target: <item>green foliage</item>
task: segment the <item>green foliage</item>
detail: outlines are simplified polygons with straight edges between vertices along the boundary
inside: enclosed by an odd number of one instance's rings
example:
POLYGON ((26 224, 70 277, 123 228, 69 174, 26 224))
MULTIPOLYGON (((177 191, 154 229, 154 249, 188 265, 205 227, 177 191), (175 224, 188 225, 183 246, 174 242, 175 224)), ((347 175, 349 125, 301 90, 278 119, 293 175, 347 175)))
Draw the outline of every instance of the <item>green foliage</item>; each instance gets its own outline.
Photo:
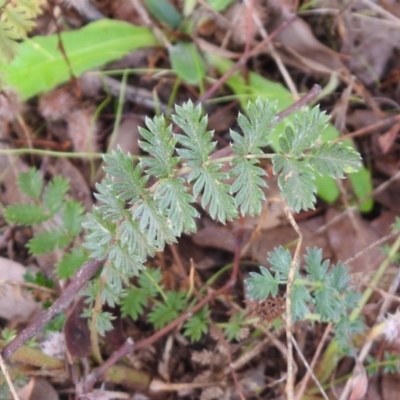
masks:
MULTIPOLYGON (((101 291, 102 300, 112 306, 120 302, 124 314, 136 319, 152 304, 147 320, 157 328, 161 328, 178 316, 185 309, 185 294, 171 290, 158 299, 139 279, 139 286, 123 291, 129 277, 137 275, 141 277, 147 257, 164 248, 165 244, 174 242, 182 233, 195 231, 195 218, 199 214, 193 206, 196 198, 212 217, 222 222, 235 218, 241 213, 259 214, 264 197, 265 171, 256 164, 263 158, 271 158, 285 200, 296 211, 313 207, 316 188, 313 183, 313 170, 318 169, 335 178, 342 177, 345 171, 357 169, 360 165, 359 155, 352 149, 340 143, 326 143, 321 146, 318 139, 327 122, 327 117, 317 108, 304 110, 294 119, 293 128, 289 125, 280 137, 281 149, 278 154, 264 154, 264 149, 271 143, 270 139, 276 119, 276 104, 258 100, 247 105, 246 115, 239 114, 238 123, 242 133, 231 131, 233 155, 222 160, 210 158, 215 147, 212 132, 207 130, 207 117, 202 114, 202 109, 191 102, 176 107, 171 119, 182 131, 174 135, 171 126, 167 126, 163 116, 145 120, 146 128, 141 128, 140 146, 149 156, 135 165, 130 155, 118 150, 104 156, 106 177, 96 186, 98 193, 94 195, 102 203, 94 208, 84 224, 87 233, 84 245, 92 257, 106 260, 102 273, 105 279, 101 291), (229 162, 232 167, 230 174, 222 171, 223 162, 229 162), (190 193, 189 185, 193 187, 193 197, 190 193), (234 179, 233 184, 227 184, 230 178, 234 179)), ((336 321, 349 306, 337 306, 343 298, 338 294, 343 285, 342 268, 339 264, 328 274, 325 263, 319 263, 318 254, 311 250, 306 261, 310 277, 315 287, 312 296, 299 279, 293 286, 293 315, 298 319, 309 313, 309 304, 316 304, 316 310, 324 320, 332 319, 336 321)), ((260 274, 253 273, 247 282, 250 298, 260 300, 277 293, 279 286, 285 283, 291 262, 290 252, 279 247, 269 255, 272 273, 262 266, 260 274)), ((184 329, 191 338, 198 337, 207 328, 205 311, 189 321, 184 329)), ((90 297, 93 301, 100 286, 92 285, 90 297)), ((155 278, 153 284, 159 285, 155 278)))
MULTIPOLYGON (((31 200, 27 203, 12 204, 5 209, 4 214, 7 222, 23 225, 38 225, 38 229, 28 243, 27 247, 32 255, 38 255, 52 252, 58 249, 64 249, 73 244, 76 238, 81 233, 84 210, 80 202, 68 199, 69 183, 64 177, 56 176, 46 186, 39 171, 31 167, 27 172, 20 173, 18 177, 18 184, 21 191, 31 200)), ((72 249, 70 253, 64 253, 57 265, 57 270, 60 279, 67 279, 80 267, 87 257, 83 250, 72 249)))
POLYGON ((178 42, 169 48, 169 56, 172 68, 179 78, 193 85, 199 85, 205 77, 207 68, 196 46, 193 42, 178 42))
POLYGON ((40 5, 44 3, 44 0, 21 0, 10 2, 12 1, 0 0, 0 59, 5 63, 11 61, 17 52, 17 45, 16 41, 26 38, 27 34, 35 25, 34 19, 42 12, 40 5))
MULTIPOLYGON (((293 104, 293 97, 289 90, 279 83, 273 82, 254 72, 249 72, 244 78, 241 73, 237 72, 229 77, 226 82, 229 87, 238 97, 243 108, 245 108, 247 101, 259 97, 265 101, 276 101, 278 105, 278 111, 282 111, 293 104)), ((369 196, 373 189, 372 184, 371 174, 365 167, 361 167, 358 171, 349 175, 355 194, 358 199, 364 199, 369 196)), ((338 198, 340 193, 337 185, 334 179, 327 176, 320 176, 315 176, 314 184, 317 188, 319 197, 332 204, 338 198)), ((223 75, 232 68, 234 62, 223 58, 217 54, 207 53, 207 58, 211 65, 215 68, 223 75)), ((293 119, 293 115, 275 125, 275 131, 269 136, 272 142, 271 146, 277 153, 280 149, 279 138, 285 131, 287 120, 293 119)), ((340 134, 337 129, 330 123, 321 135, 320 141, 323 143, 339 139, 340 134)), ((359 205, 362 212, 370 212, 373 206, 373 200, 370 198, 359 205)), ((350 139, 343 142, 348 146, 354 147, 354 143, 350 139)))
POLYGON ((208 332, 210 315, 208 307, 203 307, 200 311, 187 320, 184 325, 184 335, 190 338, 192 342, 198 341, 201 339, 202 335, 208 332))
POLYGON ((121 21, 105 19, 90 23, 79 29, 62 33, 63 48, 70 62, 66 63, 64 55, 58 48, 58 34, 43 36, 37 36, 18 45, 18 53, 12 62, 6 65, 0 65, 0 74, 5 71, 4 78, 5 83, 13 88, 20 96, 24 100, 41 93, 50 91, 60 84, 68 81, 71 76, 71 68, 74 76, 78 77, 83 73, 92 69, 100 67, 111 61, 119 59, 128 53, 138 48, 158 46, 158 42, 149 28, 137 26, 121 21))
MULTIPOLYGON (((305 258, 305 276, 301 276, 297 272, 293 285, 291 302, 293 319, 304 319, 310 312, 310 306, 314 309, 321 321, 330 321, 334 323, 339 340, 346 341, 349 336, 360 330, 361 326, 359 319, 354 323, 349 322, 348 312, 354 308, 360 297, 354 290, 350 284, 350 277, 348 273, 348 268, 340 263, 330 267, 329 260, 322 261, 322 250, 317 248, 308 248, 305 258)), ((247 295, 251 300, 264 301, 269 295, 276 296, 279 285, 286 284, 287 276, 292 260, 291 255, 289 251, 280 247, 267 254, 270 268, 260 267, 260 273, 252 272, 246 281, 247 295)))
MULTIPOLYGON (((160 284, 162 276, 160 268, 148 269, 139 276, 137 286, 131 286, 126 290, 120 301, 122 316, 129 316, 134 320, 145 315, 148 322, 152 324, 157 329, 161 328, 178 317, 181 312, 187 307, 187 298, 184 292, 173 291, 163 292, 160 284)), ((209 319, 209 311, 207 307, 204 308, 187 320, 184 326, 184 335, 190 338, 191 341, 198 341, 204 333, 208 333, 209 319)))
POLYGON ((243 312, 238 312, 240 313, 235 313, 230 319, 224 328, 224 333, 228 341, 240 340, 242 337, 243 330, 245 326, 244 323, 246 319, 245 313, 243 312))
POLYGON ((183 309, 185 305, 185 292, 169 291, 165 293, 166 299, 162 302, 156 303, 149 315, 148 320, 154 325, 156 329, 162 328, 170 322, 177 318, 183 309))

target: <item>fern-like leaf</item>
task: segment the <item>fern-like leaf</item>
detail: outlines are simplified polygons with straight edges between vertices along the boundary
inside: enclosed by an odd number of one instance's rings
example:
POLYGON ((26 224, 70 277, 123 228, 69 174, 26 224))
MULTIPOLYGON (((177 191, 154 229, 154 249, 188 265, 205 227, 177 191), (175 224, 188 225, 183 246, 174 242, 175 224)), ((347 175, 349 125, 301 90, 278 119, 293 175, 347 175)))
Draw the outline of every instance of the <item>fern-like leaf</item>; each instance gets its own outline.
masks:
POLYGON ((166 210, 167 218, 171 225, 175 236, 180 236, 182 232, 188 233, 195 232, 196 226, 194 218, 198 217, 199 213, 197 211, 191 204, 195 200, 193 196, 189 194, 185 185, 185 181, 181 178, 171 178, 161 181, 156 191, 154 196, 160 210, 166 210))
POLYGON ((296 212, 315 208, 314 204, 316 200, 315 194, 316 192, 316 186, 313 184, 314 176, 303 162, 291 159, 281 155, 274 155, 272 159, 274 174, 279 174, 278 183, 282 196, 287 202, 290 208, 291 208, 296 212))
POLYGON ((348 146, 346 146, 342 143, 324 143, 319 147, 313 149, 311 153, 307 158, 312 168, 320 175, 327 175, 336 178, 344 178, 344 172, 349 173, 358 171, 361 166, 360 155, 355 150, 348 146))
POLYGON ((140 163, 141 161, 142 166, 147 168, 145 172, 149 175, 154 175, 160 179, 174 176, 175 171, 174 169, 179 162, 179 158, 173 156, 177 139, 172 136, 172 126, 166 126, 165 118, 163 116, 159 117, 155 116, 153 120, 146 118, 146 125, 149 130, 143 128, 139 128, 140 133, 145 140, 139 141, 140 147, 153 157, 141 158, 140 163))
POLYGON ((270 143, 269 135, 274 131, 272 127, 276 120, 276 113, 277 107, 276 102, 261 101, 261 99, 257 99, 255 103, 249 102, 246 108, 247 117, 242 114, 239 114, 238 119, 238 124, 243 132, 243 136, 234 131, 230 131, 233 142, 231 146, 234 153, 243 156, 250 154, 259 154, 263 153, 262 148, 268 146, 270 143))
POLYGON ((178 141, 184 148, 177 149, 178 154, 184 159, 189 167, 199 167, 208 160, 209 156, 214 149, 217 142, 212 142, 213 132, 206 130, 208 120, 206 116, 202 116, 202 110, 200 106, 194 107, 193 103, 190 100, 182 106, 175 106, 176 115, 172 115, 172 120, 183 130, 186 135, 180 134, 175 135, 178 141))
POLYGON ((231 194, 235 194, 235 202, 237 207, 240 208, 242 215, 248 214, 253 215, 257 215, 261 213, 262 205, 262 201, 266 199, 262 188, 267 186, 265 180, 261 177, 265 175, 265 171, 261 168, 255 165, 258 161, 254 160, 247 160, 244 158, 237 157, 231 162, 234 166, 230 172, 230 175, 237 178, 232 185, 230 190, 231 194))

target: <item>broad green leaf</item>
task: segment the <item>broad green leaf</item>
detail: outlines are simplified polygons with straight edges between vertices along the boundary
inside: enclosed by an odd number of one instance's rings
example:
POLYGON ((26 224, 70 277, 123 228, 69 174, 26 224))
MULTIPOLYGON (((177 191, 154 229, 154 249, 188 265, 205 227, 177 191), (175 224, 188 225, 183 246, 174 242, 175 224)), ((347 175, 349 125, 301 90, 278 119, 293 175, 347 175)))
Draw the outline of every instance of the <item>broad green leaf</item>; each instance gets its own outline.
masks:
POLYGON ((165 302, 156 303, 148 317, 148 321, 152 323, 156 329, 160 329, 178 317, 185 304, 185 292, 168 291, 166 294, 166 298, 165 302))
POLYGON ((82 224, 84 209, 82 203, 75 201, 68 201, 65 206, 62 218, 63 223, 63 227, 71 238, 75 237, 81 232, 82 228, 82 224))
MULTIPOLYGON (((278 107, 278 111, 282 111, 294 103, 290 92, 280 84, 268 80, 257 73, 251 72, 244 78, 240 72, 236 72, 227 80, 227 84, 239 98, 244 110, 248 101, 259 97, 263 99, 269 99, 272 101, 277 101, 278 107)), ((361 168, 359 172, 348 175, 351 181, 358 199, 361 199, 369 195, 372 191, 372 183, 369 171, 365 168, 361 168)), ((327 202, 332 203, 338 198, 340 193, 336 183, 332 178, 316 176, 314 183, 317 188, 318 195, 327 202)), ((222 74, 226 72, 233 66, 233 62, 211 53, 207 53, 207 58, 212 65, 219 70, 222 74)), ((284 121, 279 123, 275 126, 275 130, 270 136, 274 150, 279 150, 279 136, 283 132, 285 125, 284 121)), ((321 138, 322 142, 336 139, 339 137, 339 133, 330 123, 322 134, 321 138)), ((366 212, 370 211, 373 205, 373 200, 363 201, 360 207, 361 211, 366 212)), ((353 141, 344 141, 345 144, 354 147, 353 141)), ((289 116, 285 121, 293 119, 293 116, 289 116)))
MULTIPOLYGON (((129 52, 135 49, 157 45, 157 40, 149 29, 132 25, 122 21, 104 19, 91 23, 80 29, 61 33, 62 42, 72 70, 74 75, 78 77, 84 72, 104 65, 108 62, 121 58, 129 52)), ((57 34, 46 36, 37 36, 32 39, 27 39, 20 45, 17 57, 8 65, 0 65, 0 72, 6 72, 4 81, 16 90, 24 100, 43 92, 47 92, 62 83, 67 82, 70 78, 70 72, 66 61, 59 48, 58 38, 57 34)))
POLYGON ((169 49, 169 55, 172 67, 172 68, 180 78, 190 84, 197 85, 203 80, 206 72, 206 66, 196 46, 193 42, 178 42, 169 49))
POLYGON ((177 29, 182 21, 182 15, 178 11, 171 3, 170 1, 166 0, 145 0, 144 2, 149 12, 159 21, 165 24, 173 29, 177 29))
POLYGON ((236 0, 207 0, 207 2, 214 10, 219 12, 224 10, 236 0))

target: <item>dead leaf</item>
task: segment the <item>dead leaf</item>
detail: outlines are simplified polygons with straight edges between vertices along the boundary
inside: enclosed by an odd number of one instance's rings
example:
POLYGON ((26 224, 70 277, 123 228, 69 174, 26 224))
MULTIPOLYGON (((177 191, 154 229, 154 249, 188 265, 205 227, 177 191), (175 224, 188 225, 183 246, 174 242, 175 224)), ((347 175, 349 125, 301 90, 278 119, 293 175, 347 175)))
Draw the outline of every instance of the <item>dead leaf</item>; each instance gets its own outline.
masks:
POLYGON ((18 284, 24 282, 24 276, 27 271, 21 264, 6 258, 0 257, 0 275, 1 279, 0 284, 0 317, 8 320, 12 320, 13 323, 24 323, 34 318, 41 310, 39 303, 35 302, 31 293, 18 284))
MULTIPOLYGON (((328 239, 336 260, 340 260, 344 262, 365 249, 380 238, 366 221, 362 220, 358 214, 353 214, 352 218, 346 217, 339 220, 327 229, 327 233, 328 239)), ((349 264, 352 273, 362 272, 364 274, 375 270, 383 258, 381 251, 375 247, 366 251, 349 264)), ((328 223, 341 213, 331 207, 326 214, 326 222, 328 223)))
POLYGON ((80 299, 74 306, 72 310, 68 313, 66 321, 63 328, 65 339, 66 348, 68 352, 73 359, 79 359, 88 356, 92 352, 90 335, 90 331, 88 327, 88 319, 81 316, 84 308, 84 300, 80 299))
POLYGON ((18 391, 18 395, 20 400, 58 400, 59 398, 58 394, 53 387, 47 380, 40 378, 31 378, 28 384, 26 385, 18 391))
POLYGON ((368 385, 368 378, 364 366, 358 361, 354 369, 353 375, 351 379, 351 389, 350 393, 349 400, 359 400, 363 398, 367 391, 368 385))

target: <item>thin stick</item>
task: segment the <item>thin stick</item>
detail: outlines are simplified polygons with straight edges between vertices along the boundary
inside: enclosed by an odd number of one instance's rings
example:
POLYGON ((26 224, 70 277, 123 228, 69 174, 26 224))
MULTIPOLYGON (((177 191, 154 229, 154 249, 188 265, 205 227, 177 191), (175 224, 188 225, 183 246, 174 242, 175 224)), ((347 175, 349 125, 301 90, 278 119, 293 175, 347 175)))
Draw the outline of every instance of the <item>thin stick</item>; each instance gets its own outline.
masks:
POLYGON ((12 381, 11 377, 10 377, 2 356, 0 354, 0 367, 6 380, 10 390, 14 399, 15 400, 19 400, 19 398, 12 381))
POLYGON ((295 379, 293 365, 293 355, 292 332, 291 333, 292 325, 292 315, 291 306, 292 308, 291 296, 294 280, 299 261, 299 256, 303 239, 303 235, 292 214, 288 206, 285 204, 285 212, 290 223, 298 235, 298 240, 293 258, 288 275, 286 294, 286 333, 288 354, 287 361, 287 373, 286 394, 288 400, 294 400, 294 389, 295 379))
MULTIPOLYGON (((312 377, 312 378, 320 391, 325 400, 329 400, 329 399, 317 378, 313 372, 312 368, 308 363, 301 351, 294 337, 292 335, 292 342, 297 351, 298 354, 307 370, 307 374, 312 377)), ((297 398, 301 398, 298 394, 297 398)))
POLYGON ((277 29, 255 46, 253 50, 249 52, 245 52, 237 62, 210 87, 204 95, 200 97, 197 103, 202 103, 209 99, 213 95, 218 91, 220 87, 224 84, 231 75, 243 66, 245 65, 249 58, 258 53, 265 45, 267 43, 272 40, 285 29, 291 23, 292 23, 295 18, 296 17, 292 17, 281 24, 277 29))
POLYGON ((301 400, 302 398, 308 382, 311 376, 313 377, 314 381, 319 382, 314 373, 313 374, 313 370, 320 355, 322 351, 324 345, 332 328, 332 323, 329 323, 326 328, 322 337, 318 345, 310 365, 309 366, 309 370, 307 366, 307 372, 303 379, 302 379, 300 387, 296 395, 296 400, 301 400))

